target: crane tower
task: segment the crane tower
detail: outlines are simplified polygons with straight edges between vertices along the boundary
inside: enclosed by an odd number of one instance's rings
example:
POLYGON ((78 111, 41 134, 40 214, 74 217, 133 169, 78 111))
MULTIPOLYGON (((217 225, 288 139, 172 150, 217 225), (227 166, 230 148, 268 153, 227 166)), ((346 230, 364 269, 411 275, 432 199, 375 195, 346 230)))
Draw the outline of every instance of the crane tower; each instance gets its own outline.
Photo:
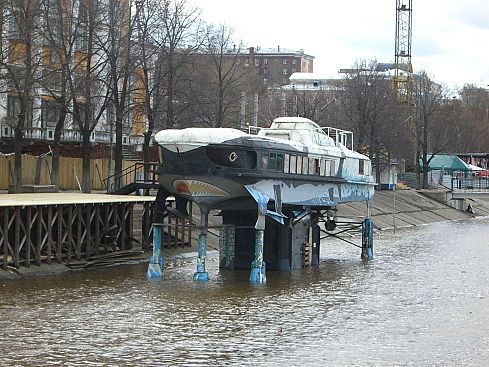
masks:
POLYGON ((399 101, 402 105, 406 105, 410 107, 413 105, 413 76, 411 60, 412 21, 412 0, 396 0, 396 18, 395 53, 395 72, 393 81, 394 87, 394 91, 398 97, 399 101))

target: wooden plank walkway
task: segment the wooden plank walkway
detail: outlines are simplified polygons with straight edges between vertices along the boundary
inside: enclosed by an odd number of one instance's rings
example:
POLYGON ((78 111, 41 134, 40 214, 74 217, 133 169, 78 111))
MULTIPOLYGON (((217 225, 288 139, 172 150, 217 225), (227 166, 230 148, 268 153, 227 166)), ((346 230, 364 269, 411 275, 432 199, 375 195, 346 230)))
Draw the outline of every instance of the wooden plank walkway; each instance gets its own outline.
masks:
POLYGON ((21 207, 41 205, 67 205, 71 204, 75 205, 80 204, 95 204, 118 203, 154 202, 155 197, 147 196, 114 195, 102 194, 86 194, 74 192, 65 192, 61 193, 33 193, 11 194, 0 194, 0 207, 21 207))
MULTIPOLYGON (((76 192, 65 192, 63 193, 42 193, 0 194, 0 268, 15 267, 56 263, 86 262, 105 254, 128 253, 132 251, 151 250, 153 213, 155 197, 148 196, 95 194, 84 194, 76 192), (133 232, 136 223, 140 236, 133 232)), ((191 246, 192 230, 191 221, 175 217, 167 212, 163 247, 191 246)), ((174 206, 174 198, 167 198, 167 206, 174 206)), ((192 209, 190 204, 190 215, 192 209)))

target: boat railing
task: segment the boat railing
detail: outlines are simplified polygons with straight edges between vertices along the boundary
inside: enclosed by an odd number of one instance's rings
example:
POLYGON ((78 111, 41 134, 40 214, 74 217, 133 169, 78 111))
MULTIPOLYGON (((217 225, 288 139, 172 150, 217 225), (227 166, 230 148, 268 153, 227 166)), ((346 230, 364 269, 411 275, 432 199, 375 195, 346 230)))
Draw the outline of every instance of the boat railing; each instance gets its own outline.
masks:
MULTIPOLYGON (((353 143, 353 132, 337 128, 331 127, 321 127, 317 129, 296 129, 294 130, 314 131, 325 134, 332 139, 336 144, 339 143, 351 150, 354 148, 353 143)), ((268 128, 264 127, 252 126, 248 125, 247 130, 248 134, 253 135, 257 135, 260 130, 275 130, 268 128)))
POLYGON ((247 133, 251 135, 257 135, 260 130, 266 128, 262 127, 249 125, 247 127, 247 133))
POLYGON ((337 143, 340 143, 346 147, 351 150, 354 150, 353 143, 353 132, 337 128, 329 127, 323 127, 321 128, 324 133, 325 133, 337 143))

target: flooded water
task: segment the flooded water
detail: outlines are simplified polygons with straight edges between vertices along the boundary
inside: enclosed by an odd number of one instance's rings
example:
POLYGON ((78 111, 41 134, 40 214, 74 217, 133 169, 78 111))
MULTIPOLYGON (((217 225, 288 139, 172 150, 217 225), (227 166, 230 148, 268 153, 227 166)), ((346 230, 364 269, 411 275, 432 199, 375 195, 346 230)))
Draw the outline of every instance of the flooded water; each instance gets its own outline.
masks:
POLYGON ((157 281, 147 281, 145 264, 112 268, 108 270, 70 273, 49 277, 0 282, 0 366, 78 365, 103 366, 250 365, 278 366, 489 366, 489 219, 476 219, 465 222, 442 223, 377 235, 374 261, 363 263, 356 247, 323 244, 321 268, 288 273, 268 272, 267 286, 253 286, 248 283, 248 272, 219 272, 216 259, 209 261, 210 283, 200 284, 193 283, 194 260, 174 263, 167 268, 165 278, 157 281))

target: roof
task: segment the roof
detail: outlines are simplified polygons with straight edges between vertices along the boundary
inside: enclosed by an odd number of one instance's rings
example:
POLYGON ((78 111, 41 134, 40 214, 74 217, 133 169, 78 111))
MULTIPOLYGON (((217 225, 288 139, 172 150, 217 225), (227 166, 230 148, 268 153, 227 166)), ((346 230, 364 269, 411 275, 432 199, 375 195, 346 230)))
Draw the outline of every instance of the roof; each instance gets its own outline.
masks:
POLYGON ((431 160, 429 164, 429 170, 440 170, 442 169, 446 171, 468 171, 469 169, 468 165, 465 162, 455 155, 436 154, 431 160))
POLYGON ((293 72, 289 78, 290 82, 318 81, 325 81, 329 80, 334 79, 333 77, 319 74, 317 73, 295 72, 293 72))
POLYGON ((309 59, 314 59, 315 57, 311 55, 305 53, 303 49, 298 50, 294 50, 285 48, 280 47, 274 48, 250 47, 242 50, 241 54, 249 54, 251 48, 253 49, 253 53, 256 55, 264 56, 268 55, 273 56, 298 56, 303 57, 309 59))
POLYGON ((285 123, 300 124, 303 129, 311 129, 315 131, 320 130, 321 130, 321 128, 318 124, 311 120, 307 118, 290 116, 291 117, 279 117, 274 119, 272 123, 281 123, 281 124, 285 123))

